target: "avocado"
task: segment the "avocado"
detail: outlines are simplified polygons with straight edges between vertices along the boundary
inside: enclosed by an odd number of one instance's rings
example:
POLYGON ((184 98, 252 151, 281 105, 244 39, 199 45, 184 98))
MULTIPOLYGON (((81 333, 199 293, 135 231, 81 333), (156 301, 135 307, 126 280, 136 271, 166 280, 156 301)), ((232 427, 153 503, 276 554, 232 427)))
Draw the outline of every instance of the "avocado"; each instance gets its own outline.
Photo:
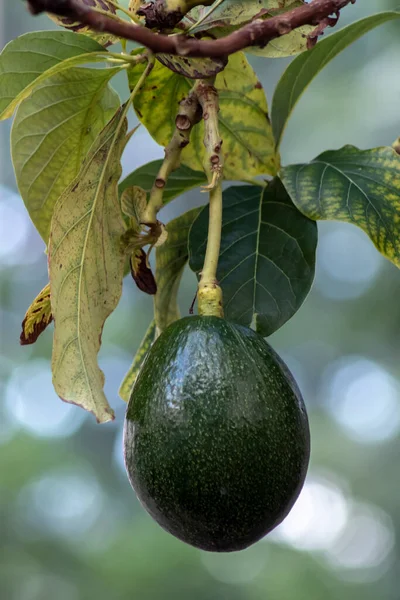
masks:
POLYGON ((184 542, 207 551, 226 552, 241 550, 256 542, 279 524, 290 511, 303 485, 309 461, 310 445, 308 419, 300 392, 291 374, 281 359, 260 335, 249 329, 216 317, 186 317, 171 324, 154 343, 136 380, 127 409, 124 430, 124 446, 125 464, 130 481, 142 505, 163 528, 184 542))

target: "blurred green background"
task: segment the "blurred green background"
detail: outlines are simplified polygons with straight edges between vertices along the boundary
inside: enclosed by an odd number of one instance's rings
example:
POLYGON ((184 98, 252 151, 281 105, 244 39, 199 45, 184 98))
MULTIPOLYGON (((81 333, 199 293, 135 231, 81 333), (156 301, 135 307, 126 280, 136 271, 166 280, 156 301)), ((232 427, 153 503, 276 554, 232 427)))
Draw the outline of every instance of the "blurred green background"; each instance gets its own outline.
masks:
MULTIPOLYGON (((126 279, 121 304, 105 326, 100 362, 106 376, 106 393, 117 414, 116 422, 98 427, 91 416, 74 406, 62 403, 52 390, 50 369, 51 331, 46 331, 34 347, 19 347, 20 323, 30 302, 48 280, 43 243, 32 226, 17 191, 9 155, 10 122, 0 123, 0 460, 0 600, 159 600, 179 597, 194 600, 399 600, 400 549, 397 540, 400 530, 400 370, 400 272, 378 254, 365 235, 353 226, 321 223, 317 273, 314 289, 297 315, 271 338, 272 345, 281 353, 298 380, 310 414, 312 438, 312 462, 303 492, 288 518, 272 535, 244 552, 227 555, 210 554, 189 548, 160 529, 139 505, 125 475, 122 456, 122 429, 125 405, 118 397, 118 387, 152 315, 152 302, 126 279)), ((282 151, 284 164, 311 159, 322 150, 351 143, 363 148, 390 144, 400 133, 400 32, 398 23, 378 28, 342 54, 317 78, 298 106, 286 134, 282 151)), ((20 1, 0 0, 0 45, 27 31, 54 27, 46 17, 32 18, 20 1)), ((141 128, 131 141, 123 161, 125 174, 146 161, 162 156, 162 151, 141 128)), ((361 0, 343 11, 340 26, 373 12, 398 7, 398 0, 361 0)), ((251 59, 269 95, 288 61, 251 59)), ((176 200, 160 217, 166 221, 188 207, 204 202, 198 191, 176 200)), ((180 298, 183 315, 187 313, 195 291, 195 276, 186 272, 180 298)), ((123 77, 116 81, 119 93, 126 94, 123 77)))

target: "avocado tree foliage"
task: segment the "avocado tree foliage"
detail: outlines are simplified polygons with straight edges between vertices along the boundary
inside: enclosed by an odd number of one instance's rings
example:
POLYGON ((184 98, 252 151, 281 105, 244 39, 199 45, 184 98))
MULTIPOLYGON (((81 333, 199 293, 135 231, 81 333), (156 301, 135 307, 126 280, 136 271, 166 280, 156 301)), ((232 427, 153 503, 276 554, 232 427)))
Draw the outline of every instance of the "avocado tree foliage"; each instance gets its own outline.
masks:
POLYGON ((103 325, 120 300, 123 277, 130 271, 140 290, 154 296, 154 318, 119 392, 126 401, 139 369, 155 338, 179 316, 177 296, 182 273, 187 263, 198 276, 198 308, 201 315, 220 315, 235 323, 253 327, 265 337, 273 333, 296 313, 310 290, 314 275, 318 220, 333 219, 354 223, 365 231, 382 254, 400 266, 400 166, 399 145, 362 150, 352 146, 326 151, 307 164, 286 165, 278 149, 292 110, 310 82, 336 55, 371 29, 400 17, 400 12, 386 11, 360 20, 321 38, 328 28, 336 26, 341 10, 356 0, 194 0, 156 0, 142 6, 140 0, 130 0, 128 8, 113 0, 30 0, 26 3, 33 14, 44 12, 67 30, 43 31, 26 34, 9 43, 0 54, 0 119, 14 117, 11 138, 11 150, 19 190, 32 220, 48 248, 49 282, 29 307, 22 326, 21 344, 33 343, 51 321, 55 322, 52 364, 54 386, 59 396, 92 412, 101 423, 114 417, 103 391, 104 377, 97 363, 103 325), (165 149, 165 159, 144 165, 121 181, 121 155, 135 130, 128 131, 127 116, 132 107, 152 137, 165 149), (246 53, 271 58, 296 55, 278 82, 270 108, 259 80, 247 60, 246 53), (199 187, 210 196, 205 207, 188 211, 164 226, 157 217, 161 208, 188 190, 199 187), (131 95, 123 105, 110 84, 112 77, 124 71, 131 95), (149 267, 148 253, 155 246, 155 277, 149 267), (239 183, 221 191, 223 180, 239 183), (127 41, 137 42, 133 51, 127 51, 127 41))

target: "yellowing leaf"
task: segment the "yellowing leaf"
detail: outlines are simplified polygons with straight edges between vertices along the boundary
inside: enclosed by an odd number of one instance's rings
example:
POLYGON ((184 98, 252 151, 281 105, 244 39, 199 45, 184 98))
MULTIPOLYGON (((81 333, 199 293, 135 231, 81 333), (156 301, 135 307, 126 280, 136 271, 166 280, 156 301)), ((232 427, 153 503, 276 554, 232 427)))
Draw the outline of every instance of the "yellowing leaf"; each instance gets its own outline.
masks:
POLYGON ((301 212, 313 220, 337 220, 352 223, 365 231, 380 252, 400 268, 400 157, 392 148, 384 147, 364 151, 352 146, 346 146, 339 150, 325 152, 307 164, 291 165, 282 169, 282 179, 294 203, 301 212))
POLYGON ((50 284, 47 284, 35 299, 29 308, 22 323, 22 330, 20 338, 21 345, 26 345, 35 343, 39 336, 53 320, 51 309, 50 294, 50 284))
POLYGON ((133 386, 142 365, 156 337, 156 328, 155 321, 152 321, 139 347, 132 364, 121 385, 119 390, 119 394, 122 400, 126 402, 129 401, 133 386))
MULTIPOLYGON (((225 70, 217 75, 215 84, 219 92, 219 121, 220 133, 223 140, 224 170, 224 179, 239 180, 248 180, 260 174, 275 174, 279 168, 279 158, 276 154, 265 95, 261 85, 243 53, 239 52, 230 57, 225 70)), ((175 120, 179 103, 188 93, 192 86, 193 82, 180 75, 174 73, 157 63, 135 100, 135 109, 140 119, 157 142, 165 147, 169 142, 175 129, 175 120)), ((182 152, 182 163, 195 170, 203 170, 203 161, 205 154, 203 139, 205 126, 201 123, 193 128, 190 143, 182 152)), ((130 83, 131 89, 136 82, 141 69, 134 68, 130 74, 130 83)))
MULTIPOLYGON (((266 174, 275 175, 279 167, 279 157, 276 153, 272 131, 268 116, 268 107, 264 91, 255 73, 242 52, 238 52, 230 57, 227 67, 216 79, 216 87, 219 93, 219 132, 223 141, 224 171, 224 178, 232 180, 249 180, 258 175, 266 174)), ((205 126, 201 123, 192 130, 191 142, 184 150, 182 156, 182 162, 195 170, 200 170, 203 164, 205 152, 203 139, 205 126)))
POLYGON ((118 180, 121 174, 120 158, 126 142, 127 123, 120 109, 95 142, 77 178, 63 194, 57 204, 53 215, 49 251, 49 267, 51 287, 51 301, 55 324, 52 364, 54 387, 63 400, 77 404, 94 413, 99 423, 115 418, 103 392, 104 376, 97 363, 97 355, 100 348, 102 330, 105 320, 115 308, 121 295, 125 256, 121 240, 125 227, 118 199, 118 180))

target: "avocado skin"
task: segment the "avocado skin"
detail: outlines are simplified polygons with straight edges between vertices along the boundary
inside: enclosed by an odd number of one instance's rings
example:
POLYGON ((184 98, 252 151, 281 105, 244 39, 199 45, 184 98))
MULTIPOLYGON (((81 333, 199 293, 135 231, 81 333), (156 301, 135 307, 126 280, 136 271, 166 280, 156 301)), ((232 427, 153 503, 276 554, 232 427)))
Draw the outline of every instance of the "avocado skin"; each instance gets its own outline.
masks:
POLYGON ((226 552, 241 550, 253 544, 273 529, 287 516, 298 496, 303 485, 309 461, 310 441, 308 418, 300 391, 285 364, 261 336, 251 330, 216 317, 187 317, 171 324, 155 342, 137 378, 127 409, 124 432, 125 465, 131 483, 145 509, 166 530, 184 542, 207 551, 226 552))

